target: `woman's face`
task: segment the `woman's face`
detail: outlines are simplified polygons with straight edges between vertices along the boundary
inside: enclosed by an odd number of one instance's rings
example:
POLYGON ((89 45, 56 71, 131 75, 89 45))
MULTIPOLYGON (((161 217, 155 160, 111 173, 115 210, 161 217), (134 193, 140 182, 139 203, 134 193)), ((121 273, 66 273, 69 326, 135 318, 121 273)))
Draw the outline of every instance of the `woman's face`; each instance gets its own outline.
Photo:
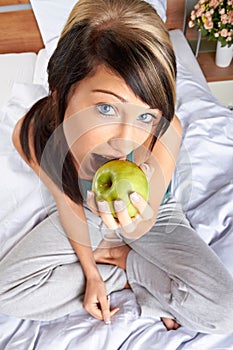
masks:
POLYGON ((105 162, 112 159, 125 159, 127 155, 144 143, 151 135, 161 118, 161 111, 154 109, 152 111, 148 105, 141 101, 127 85, 124 80, 102 65, 99 66, 94 74, 86 78, 75 86, 69 99, 65 115, 63 126, 65 134, 68 144, 75 159, 77 168, 81 177, 88 178, 92 178, 96 170, 105 162))

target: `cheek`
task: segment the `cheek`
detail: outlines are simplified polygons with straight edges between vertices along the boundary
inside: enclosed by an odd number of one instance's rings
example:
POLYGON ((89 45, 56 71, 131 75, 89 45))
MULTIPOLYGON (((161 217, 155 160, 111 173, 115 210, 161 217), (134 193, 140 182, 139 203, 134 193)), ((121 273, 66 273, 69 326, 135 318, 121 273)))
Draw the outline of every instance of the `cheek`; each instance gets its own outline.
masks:
POLYGON ((84 159, 83 158, 93 151, 97 146, 104 144, 107 140, 106 135, 109 135, 109 127, 105 128, 103 127, 101 128, 97 127, 99 128, 94 128, 90 130, 84 130, 86 131, 82 133, 84 134, 77 133, 71 137, 66 135, 66 138, 70 149, 72 153, 76 160, 80 162, 84 159))
POLYGON ((132 134, 133 140, 136 143, 140 145, 142 145, 147 140, 150 138, 151 138, 152 132, 150 127, 146 128, 134 128, 134 130, 132 134))

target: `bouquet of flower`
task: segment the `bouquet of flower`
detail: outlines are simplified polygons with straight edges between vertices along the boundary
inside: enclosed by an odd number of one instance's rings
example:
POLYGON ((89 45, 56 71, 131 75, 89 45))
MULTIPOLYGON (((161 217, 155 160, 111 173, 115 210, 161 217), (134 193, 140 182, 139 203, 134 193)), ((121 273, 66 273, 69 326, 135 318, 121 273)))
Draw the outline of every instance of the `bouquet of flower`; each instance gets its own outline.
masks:
POLYGON ((230 47, 233 43, 233 0, 199 0, 197 4, 194 7, 194 9, 191 13, 191 17, 189 23, 190 28, 194 27, 201 31, 202 35, 207 37, 212 40, 217 40, 221 42, 221 46, 225 46, 227 45, 230 47))

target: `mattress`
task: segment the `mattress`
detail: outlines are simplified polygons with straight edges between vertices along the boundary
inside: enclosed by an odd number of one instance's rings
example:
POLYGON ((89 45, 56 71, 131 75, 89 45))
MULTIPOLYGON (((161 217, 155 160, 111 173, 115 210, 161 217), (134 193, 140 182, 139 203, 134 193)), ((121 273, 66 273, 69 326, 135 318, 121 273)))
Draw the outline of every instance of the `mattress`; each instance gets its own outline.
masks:
MULTIPOLYGON (((233 275, 233 257, 232 253, 233 239, 233 184, 232 180, 233 148, 233 113, 221 104, 211 93, 200 68, 186 40, 181 31, 175 30, 170 32, 176 55, 178 68, 176 113, 182 122, 183 130, 183 139, 180 153, 172 183, 172 192, 182 204, 189 221, 196 231, 214 250, 233 275)), ((111 306, 117 305, 120 309, 109 326, 93 318, 82 309, 50 322, 29 321, 0 314, 0 349, 9 350, 48 350, 52 349, 61 350, 69 349, 140 350, 148 349, 159 350, 204 350, 233 349, 233 334, 225 335, 209 335, 197 333, 182 327, 175 331, 167 331, 160 319, 154 317, 146 318, 140 316, 140 311, 134 296, 130 289, 111 294, 111 306)), ((52 50, 50 44, 58 39, 55 32, 45 49, 41 50, 38 55, 29 53, 5 56, 0 54, 0 72, 6 72, 0 82, 1 89, 4 93, 1 98, 0 123, 0 165, 1 169, 0 180, 1 203, 0 208, 0 231, 1 257, 34 226, 43 219, 54 206, 52 197, 27 165, 22 161, 13 147, 11 139, 12 130, 16 122, 29 108, 33 102, 47 94, 46 65, 52 50)))

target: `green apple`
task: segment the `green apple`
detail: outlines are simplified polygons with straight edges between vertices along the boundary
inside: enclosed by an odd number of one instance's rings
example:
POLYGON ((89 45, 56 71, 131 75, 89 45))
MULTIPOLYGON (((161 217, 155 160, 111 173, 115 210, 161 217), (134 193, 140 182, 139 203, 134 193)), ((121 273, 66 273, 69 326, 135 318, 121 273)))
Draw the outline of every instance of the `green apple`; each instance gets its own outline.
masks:
POLYGON ((137 213, 136 208, 131 204, 129 196, 132 192, 136 192, 140 194, 146 201, 149 197, 149 185, 146 177, 144 173, 135 163, 125 160, 113 160, 106 163, 99 168, 96 172, 93 179, 92 188, 96 196, 96 200, 106 200, 114 217, 118 217, 115 212, 113 203, 116 199, 120 199, 124 201, 127 207, 130 217, 134 217, 137 213))

